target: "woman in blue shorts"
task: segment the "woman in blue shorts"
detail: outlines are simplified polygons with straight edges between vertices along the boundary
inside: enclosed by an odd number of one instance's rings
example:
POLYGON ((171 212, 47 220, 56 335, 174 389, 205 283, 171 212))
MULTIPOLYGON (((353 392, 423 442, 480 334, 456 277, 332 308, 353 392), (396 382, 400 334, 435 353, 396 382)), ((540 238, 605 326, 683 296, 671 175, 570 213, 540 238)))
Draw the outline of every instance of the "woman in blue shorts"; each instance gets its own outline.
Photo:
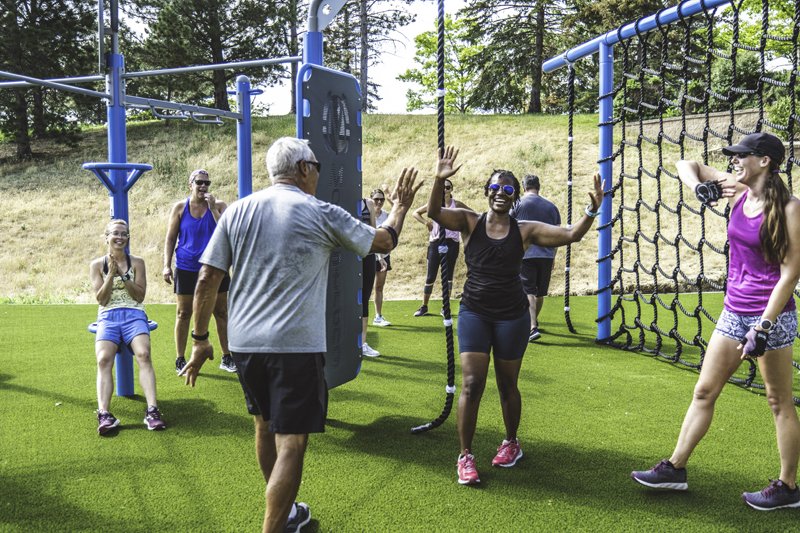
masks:
POLYGON ((112 369, 116 354, 123 343, 129 346, 136 358, 139 368, 139 380, 147 402, 144 423, 149 430, 161 430, 166 428, 157 405, 155 375, 151 360, 149 327, 143 304, 147 286, 145 265, 142 258, 130 255, 126 251, 129 241, 128 224, 123 220, 118 219, 110 221, 105 230, 107 254, 90 262, 90 279, 99 305, 95 348, 97 364, 98 433, 104 436, 119 426, 119 421, 109 411, 113 385, 112 369))
POLYGON ((579 241, 590 228, 603 199, 603 188, 599 175, 595 174, 590 200, 583 217, 569 229, 534 221, 517 221, 508 214, 520 194, 519 182, 509 170, 494 170, 484 186, 484 193, 488 200, 489 211, 482 214, 464 208, 443 208, 440 204, 445 184, 461 167, 453 167, 459 151, 449 146, 439 156, 435 181, 430 196, 427 211, 429 217, 447 229, 459 231, 463 240, 467 273, 458 318, 458 335, 462 375, 462 387, 458 407, 458 428, 461 450, 457 463, 458 483, 466 485, 478 484, 480 480, 471 451, 480 402, 486 383, 490 358, 492 352, 506 435, 492 461, 492 466, 513 467, 523 454, 517 436, 521 412, 521 399, 517 384, 523 355, 528 344, 529 323, 528 302, 519 277, 524 251, 532 244, 555 247, 579 241))

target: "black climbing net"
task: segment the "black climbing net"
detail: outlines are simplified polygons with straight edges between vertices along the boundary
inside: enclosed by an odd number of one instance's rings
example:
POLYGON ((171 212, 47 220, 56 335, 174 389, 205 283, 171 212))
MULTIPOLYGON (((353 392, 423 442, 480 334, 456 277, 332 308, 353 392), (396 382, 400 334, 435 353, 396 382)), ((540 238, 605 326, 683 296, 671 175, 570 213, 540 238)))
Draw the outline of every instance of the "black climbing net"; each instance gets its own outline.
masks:
MULTIPOLYGON (((787 142, 787 157, 781 169, 782 177, 792 191, 797 148, 792 141, 800 127, 796 87, 799 60, 800 0, 777 2, 740 0, 644 33, 638 30, 633 38, 620 41, 614 48, 614 125, 613 182, 609 193, 612 197, 611 242, 612 279, 609 286, 613 294, 610 312, 602 318, 611 318, 611 336, 598 341, 623 349, 648 354, 687 368, 699 369, 722 303, 728 264, 726 228, 730 211, 726 201, 715 207, 705 207, 681 185, 674 166, 678 159, 694 159, 724 170, 729 163, 719 150, 744 135, 760 131, 771 132, 787 142)), ((572 206, 572 133, 577 66, 569 65, 569 195, 567 206, 572 206)), ((749 360, 730 381, 745 387, 763 389, 755 363, 749 360)), ((565 305, 567 324, 574 331, 569 315, 570 249, 566 257, 565 305)))

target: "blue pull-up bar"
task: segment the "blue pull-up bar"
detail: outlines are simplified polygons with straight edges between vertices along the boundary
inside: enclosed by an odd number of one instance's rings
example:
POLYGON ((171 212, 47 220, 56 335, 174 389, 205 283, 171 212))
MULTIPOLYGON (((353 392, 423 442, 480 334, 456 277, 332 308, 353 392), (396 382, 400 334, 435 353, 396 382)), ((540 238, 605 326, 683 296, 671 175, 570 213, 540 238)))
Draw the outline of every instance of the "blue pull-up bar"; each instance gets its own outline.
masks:
POLYGON ((575 47, 561 55, 547 60, 543 65, 543 72, 548 73, 580 59, 598 52, 601 43, 611 46, 621 41, 674 22, 683 17, 689 17, 725 4, 730 4, 732 0, 687 0, 676 6, 661 11, 625 25, 575 47))

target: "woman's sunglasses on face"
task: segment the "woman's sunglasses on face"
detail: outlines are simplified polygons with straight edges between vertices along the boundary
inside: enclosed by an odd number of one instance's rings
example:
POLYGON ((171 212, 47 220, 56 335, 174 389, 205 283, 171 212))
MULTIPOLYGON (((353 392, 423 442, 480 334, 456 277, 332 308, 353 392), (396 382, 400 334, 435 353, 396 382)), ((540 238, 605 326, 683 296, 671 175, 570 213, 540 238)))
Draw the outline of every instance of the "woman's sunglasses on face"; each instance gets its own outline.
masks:
POLYGON ((199 186, 209 186, 211 185, 211 181, 209 180, 199 180, 195 179, 194 182, 196 184, 199 186))
POLYGON ((493 183, 488 186, 489 190, 495 193, 502 189, 505 194, 509 196, 513 196, 515 192, 514 186, 508 185, 501 185, 497 183, 493 183))
POLYGON ((373 200, 373 202, 381 202, 381 203, 385 201, 385 198, 383 197, 374 197, 373 200))

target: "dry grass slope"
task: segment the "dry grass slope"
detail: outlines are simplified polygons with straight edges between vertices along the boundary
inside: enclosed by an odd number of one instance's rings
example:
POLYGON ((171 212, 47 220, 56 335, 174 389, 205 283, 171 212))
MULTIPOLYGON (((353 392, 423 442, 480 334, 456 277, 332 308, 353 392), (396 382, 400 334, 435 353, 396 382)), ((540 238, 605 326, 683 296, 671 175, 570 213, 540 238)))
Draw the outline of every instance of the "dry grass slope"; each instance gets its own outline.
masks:
MULTIPOLYGON (((106 137, 103 129, 85 133, 76 147, 48 144, 33 147, 42 156, 30 163, 0 163, 0 193, 5 216, 0 221, 0 302, 92 302, 87 270, 89 260, 103 252, 102 229, 110 211, 107 192, 92 174, 80 168, 84 161, 106 161, 106 137)), ((130 125, 128 136, 128 161, 153 164, 154 170, 144 175, 129 193, 133 254, 143 256, 149 269, 148 303, 173 302, 171 290, 160 278, 166 220, 171 205, 186 194, 186 178, 192 169, 202 167, 210 172, 218 198, 231 202, 236 196, 235 131, 233 125, 215 126, 161 122, 130 125)), ((560 116, 449 116, 446 125, 447 142, 460 147, 463 168, 455 180, 455 197, 479 211, 487 209, 482 186, 493 168, 508 168, 520 177, 532 171, 542 176, 542 194, 557 204, 567 222, 567 117, 560 116)), ((435 156, 436 125, 434 116, 367 115, 364 119, 363 184, 366 191, 396 177, 404 166, 416 166, 427 180, 416 202, 418 206, 426 203, 435 156)), ((401 245, 393 254, 393 268, 385 289, 388 299, 419 299, 424 280, 427 239, 425 229, 409 217, 401 239, 401 245)), ((574 190, 573 206, 577 217, 582 211, 597 157, 596 117, 580 116, 575 119, 574 190)), ((262 157, 275 138, 294 134, 293 116, 256 119, 253 136, 254 191, 269 185, 262 157)), ((593 233, 573 248, 571 293, 587 294, 596 288, 596 240, 593 233)), ((564 252, 557 257, 551 292, 564 292, 564 252)), ((462 259, 457 267, 455 288, 458 295, 466 271, 462 259)), ((7 156, 10 147, 0 145, 0 157, 7 156)))

